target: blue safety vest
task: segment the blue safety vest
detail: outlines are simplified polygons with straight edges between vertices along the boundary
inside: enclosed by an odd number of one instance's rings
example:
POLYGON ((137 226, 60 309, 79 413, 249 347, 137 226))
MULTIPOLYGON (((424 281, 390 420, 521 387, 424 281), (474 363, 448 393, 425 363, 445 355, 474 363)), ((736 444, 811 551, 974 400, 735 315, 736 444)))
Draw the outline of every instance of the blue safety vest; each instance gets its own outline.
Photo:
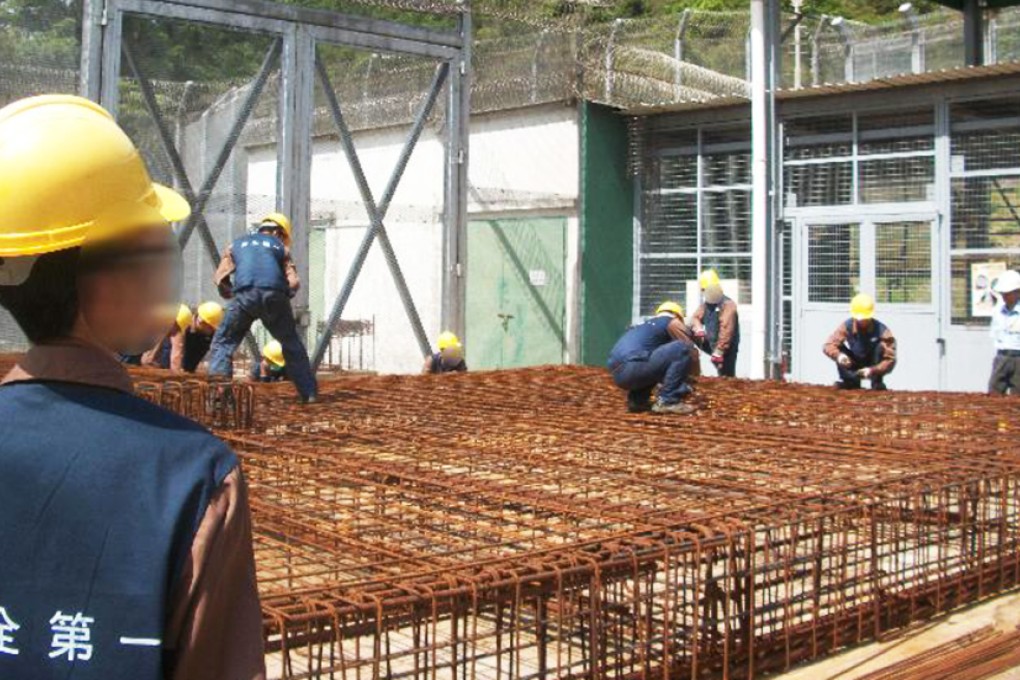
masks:
POLYGON ((196 424, 131 395, 106 388, 53 382, 11 384, 0 388, 0 574, 0 679, 148 680, 164 677, 162 642, 171 594, 178 584, 194 535, 214 493, 238 460, 224 444, 196 424))
POLYGON ((272 236, 261 234, 251 234, 234 241, 231 250, 235 265, 233 288, 234 293, 254 288, 287 292, 289 288, 284 269, 287 256, 286 249, 282 241, 272 236))
POLYGON ((467 371, 467 366, 465 361, 462 357, 453 361, 444 358, 442 352, 437 352, 432 355, 432 359, 430 367, 430 372, 434 374, 452 372, 463 372, 467 371))
POLYGON ((880 359, 876 354, 882 337, 886 330, 886 325, 874 318, 867 332, 860 332, 859 329, 855 330, 855 324, 853 319, 846 319, 845 326, 847 337, 844 347, 858 365, 867 366, 876 364, 880 359))
POLYGON ((646 360, 653 350, 674 340, 668 331, 669 324, 673 321, 673 317, 657 316, 629 328, 612 349, 608 363, 610 369, 614 369, 621 363, 634 360, 646 360))

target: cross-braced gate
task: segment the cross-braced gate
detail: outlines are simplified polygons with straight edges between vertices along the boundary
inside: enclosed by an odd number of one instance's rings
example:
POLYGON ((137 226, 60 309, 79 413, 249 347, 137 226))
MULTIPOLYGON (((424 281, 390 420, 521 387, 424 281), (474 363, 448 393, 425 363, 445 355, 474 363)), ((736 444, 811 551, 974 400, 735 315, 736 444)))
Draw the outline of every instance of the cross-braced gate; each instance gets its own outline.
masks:
MULTIPOLYGON (((453 28, 435 28, 254 0, 85 0, 84 8, 81 91, 113 112, 146 152, 160 179, 176 186, 194 206, 192 216, 177 229, 182 250, 197 233, 204 255, 192 247, 194 262, 188 262, 200 295, 211 289, 211 276, 223 249, 261 212, 279 210, 291 216, 295 225, 292 254, 304 281, 308 282, 311 223, 312 144, 317 117, 331 122, 356 185, 368 226, 335 298, 327 308, 311 357, 316 368, 321 364, 374 242, 378 242, 421 353, 430 353, 430 342, 386 228, 386 215, 413 152, 441 97, 445 94, 443 198, 442 326, 463 333, 465 230, 467 210, 467 121, 470 109, 470 13, 466 4, 454 7, 453 28), (403 147, 382 193, 376 196, 369 185, 336 81, 322 55, 321 46, 339 46, 421 58, 435 64, 429 88, 418 104, 403 147), (246 52, 264 50, 257 71, 226 95, 208 103, 217 111, 221 128, 211 144, 203 138, 200 159, 184 152, 188 137, 171 109, 186 106, 193 82, 174 94, 159 93, 152 70, 160 70, 158 60, 140 58, 140 53, 154 50, 147 42, 146 22, 176 22, 183 26, 201 26, 251 36, 246 52), (275 144, 276 178, 270 194, 257 199, 246 192, 238 199, 236 188, 246 182, 246 168, 238 166, 235 151, 266 108, 278 122, 274 129, 259 134, 275 144), (226 215, 219 206, 224 202, 242 202, 226 215), (322 103, 316 107, 316 86, 322 94, 322 103)), ((301 320, 308 321, 308 285, 301 288, 293 304, 301 320)))

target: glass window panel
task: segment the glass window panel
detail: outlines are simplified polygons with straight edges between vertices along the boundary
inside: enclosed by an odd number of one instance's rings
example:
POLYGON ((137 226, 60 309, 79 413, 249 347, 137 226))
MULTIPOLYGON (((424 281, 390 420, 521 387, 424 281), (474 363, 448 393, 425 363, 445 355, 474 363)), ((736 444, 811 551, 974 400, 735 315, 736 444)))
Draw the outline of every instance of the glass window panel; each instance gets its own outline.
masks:
POLYGON ((956 325, 985 326, 989 324, 989 309, 994 309, 995 302, 988 294, 989 281, 980 279, 982 269, 986 269, 988 265, 1010 269, 1020 269, 1020 253, 1004 254, 965 254, 951 256, 951 322, 956 325))
POLYGON ((697 197, 695 193, 685 194, 661 194, 650 192, 646 194, 645 209, 641 233, 641 253, 686 253, 695 254, 697 247, 697 197))
POLYGON ((667 300, 676 300, 682 303, 686 294, 686 281, 697 279, 698 273, 696 258, 651 258, 643 257, 640 262, 641 273, 640 282, 639 309, 637 315, 652 315, 658 305, 667 300))
POLYGON ((879 303, 928 304, 932 302, 931 267, 931 222, 913 222, 880 223, 875 225, 876 271, 876 285, 875 298, 879 303))
POLYGON ((952 244, 955 249, 1020 248, 1020 177, 972 177, 952 179, 952 244))
POLYGON ((831 163, 791 166, 786 166, 784 182, 787 189, 787 207, 825 206, 830 205, 845 205, 853 202, 853 175, 851 162, 835 162, 831 163))
POLYGON ((810 302, 831 303, 845 303, 858 291, 860 280, 859 225, 855 223, 826 225, 812 225, 808 227, 808 298, 810 302))
POLYGON ((751 192, 746 190, 730 190, 728 191, 707 191, 703 195, 702 251, 706 253, 745 252, 751 250, 751 192))
POLYGON ((859 198, 861 203, 883 203, 924 201, 934 199, 934 157, 912 158, 908 157, 866 161, 860 162, 859 177, 859 198))

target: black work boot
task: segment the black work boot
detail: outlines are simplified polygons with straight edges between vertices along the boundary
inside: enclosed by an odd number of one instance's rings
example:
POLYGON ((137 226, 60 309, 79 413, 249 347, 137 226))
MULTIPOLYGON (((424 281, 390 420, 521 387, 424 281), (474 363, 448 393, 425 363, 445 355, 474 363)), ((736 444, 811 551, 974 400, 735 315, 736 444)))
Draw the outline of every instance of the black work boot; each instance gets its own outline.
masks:
POLYGON ((639 399, 628 395, 627 404, 627 408, 628 412, 633 414, 646 413, 653 410, 649 399, 639 399))

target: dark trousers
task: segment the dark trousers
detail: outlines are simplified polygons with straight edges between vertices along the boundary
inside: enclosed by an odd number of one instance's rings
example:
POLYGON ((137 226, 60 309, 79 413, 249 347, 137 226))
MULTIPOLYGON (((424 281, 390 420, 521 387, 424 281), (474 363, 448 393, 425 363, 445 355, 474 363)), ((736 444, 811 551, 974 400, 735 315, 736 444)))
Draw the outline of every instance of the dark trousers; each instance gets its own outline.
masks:
POLYGON ((269 332, 282 346, 288 376, 294 383, 300 395, 306 399, 317 394, 317 383, 304 345, 298 333, 289 297, 283 292, 274 290, 248 289, 237 293, 231 302, 213 339, 210 351, 209 375, 233 376, 233 356, 256 319, 260 320, 269 332))
POLYGON ((738 351, 737 347, 732 347, 723 355, 723 361, 721 365, 716 365, 717 372, 720 377, 735 377, 738 351))
POLYGON ((1020 394, 1020 354, 1011 354, 999 353, 994 359, 991 377, 989 383, 989 393, 1005 395, 1009 394, 1016 395, 1020 394))
MULTIPOLYGON (((858 376, 857 371, 877 365, 882 360, 882 347, 877 343, 871 357, 860 358, 856 356, 845 347, 840 348, 841 354, 850 358, 850 365, 846 367, 836 363, 842 389, 856 390, 861 388, 862 382, 858 376)), ((871 378, 871 389, 876 390, 887 390, 883 377, 871 378)))
POLYGON ((645 404, 649 401, 653 389, 661 383, 658 398, 663 404, 676 404, 691 390, 686 381, 689 374, 691 358, 691 345, 682 341, 674 341, 658 347, 645 360, 638 359, 627 361, 615 367, 612 374, 615 384, 620 388, 628 391, 628 402, 635 404, 645 404))

